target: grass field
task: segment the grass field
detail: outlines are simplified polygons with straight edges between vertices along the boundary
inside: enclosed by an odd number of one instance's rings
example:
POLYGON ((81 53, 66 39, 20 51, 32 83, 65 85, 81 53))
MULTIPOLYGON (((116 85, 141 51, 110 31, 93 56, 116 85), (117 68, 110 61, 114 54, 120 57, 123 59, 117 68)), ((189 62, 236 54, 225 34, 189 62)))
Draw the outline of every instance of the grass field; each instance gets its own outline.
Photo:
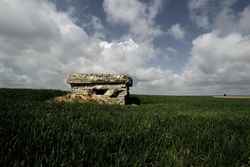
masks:
POLYGON ((132 96, 140 100, 140 105, 115 106, 71 103, 63 104, 55 104, 47 100, 65 93, 65 92, 50 90, 30 90, 0 89, 0 166, 98 166, 158 166, 189 167, 193 166, 216 167, 245 167, 250 166, 250 99, 228 99, 208 97, 186 97, 164 96, 132 96))
POLYGON ((215 98, 219 98, 232 99, 250 99, 250 96, 214 96, 215 98))

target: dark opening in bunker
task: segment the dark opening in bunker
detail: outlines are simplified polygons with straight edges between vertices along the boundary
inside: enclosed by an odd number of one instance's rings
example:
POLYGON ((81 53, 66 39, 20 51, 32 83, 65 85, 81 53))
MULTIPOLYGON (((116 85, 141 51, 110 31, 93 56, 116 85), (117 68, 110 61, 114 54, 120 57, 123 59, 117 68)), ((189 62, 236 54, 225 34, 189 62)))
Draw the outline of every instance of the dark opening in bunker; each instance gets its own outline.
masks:
POLYGON ((119 94, 123 91, 119 90, 118 91, 114 91, 113 94, 109 97, 115 98, 119 96, 119 94))
POLYGON ((107 89, 93 89, 94 94, 99 95, 104 95, 107 91, 107 89))

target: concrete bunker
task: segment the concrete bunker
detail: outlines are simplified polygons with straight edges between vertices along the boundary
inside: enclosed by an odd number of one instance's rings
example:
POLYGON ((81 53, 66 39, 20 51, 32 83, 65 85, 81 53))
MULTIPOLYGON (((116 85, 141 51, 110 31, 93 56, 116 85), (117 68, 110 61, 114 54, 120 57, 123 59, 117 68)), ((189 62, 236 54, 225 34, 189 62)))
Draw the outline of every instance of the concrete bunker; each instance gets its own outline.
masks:
POLYGON ((81 99, 84 101, 95 101, 99 103, 106 104, 118 104, 122 105, 126 104, 128 99, 129 93, 129 87, 131 87, 133 83, 132 78, 127 75, 113 74, 90 74, 74 73, 69 75, 67 82, 71 87, 71 93, 70 97, 72 101, 74 98, 81 99))

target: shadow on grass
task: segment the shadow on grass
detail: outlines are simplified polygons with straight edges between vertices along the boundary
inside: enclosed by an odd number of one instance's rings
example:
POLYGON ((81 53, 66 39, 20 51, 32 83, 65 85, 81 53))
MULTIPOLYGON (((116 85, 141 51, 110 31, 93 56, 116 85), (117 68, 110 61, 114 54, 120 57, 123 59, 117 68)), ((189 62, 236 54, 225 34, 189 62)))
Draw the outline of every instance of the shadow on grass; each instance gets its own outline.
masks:
POLYGON ((137 97, 133 96, 129 96, 127 100, 127 105, 140 105, 141 103, 140 99, 137 97))

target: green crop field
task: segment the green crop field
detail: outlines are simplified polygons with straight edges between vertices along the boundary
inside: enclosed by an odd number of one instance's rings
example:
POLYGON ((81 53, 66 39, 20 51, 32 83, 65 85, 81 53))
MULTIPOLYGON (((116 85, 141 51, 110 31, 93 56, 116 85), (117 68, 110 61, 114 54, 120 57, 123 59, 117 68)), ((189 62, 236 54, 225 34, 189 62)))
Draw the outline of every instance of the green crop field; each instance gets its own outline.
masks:
POLYGON ((114 106, 104 105, 71 103, 61 104, 56 104, 50 101, 53 97, 65 94, 65 92, 52 90, 36 90, 0 89, 0 166, 98 166, 134 166, 201 167, 224 167, 245 167, 250 166, 250 99, 228 99, 208 97, 147 96, 132 96, 131 103, 140 101, 140 105, 114 106))

